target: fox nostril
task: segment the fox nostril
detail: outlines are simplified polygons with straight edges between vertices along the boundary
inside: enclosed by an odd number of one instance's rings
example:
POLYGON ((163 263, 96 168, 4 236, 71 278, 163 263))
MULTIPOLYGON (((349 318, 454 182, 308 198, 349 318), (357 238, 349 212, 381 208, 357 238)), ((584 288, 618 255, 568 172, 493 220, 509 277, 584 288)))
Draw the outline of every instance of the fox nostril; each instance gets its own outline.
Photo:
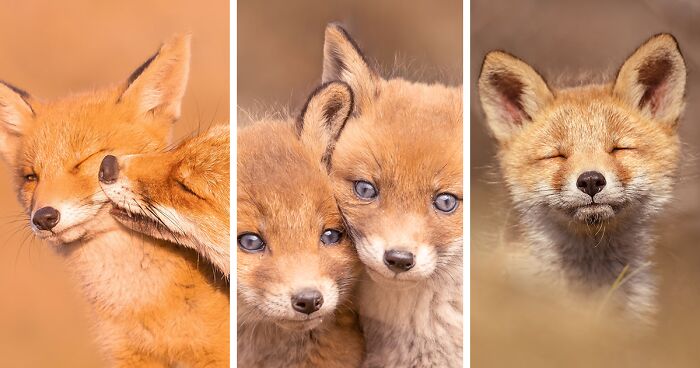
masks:
POLYGON ((43 230, 50 230, 57 225, 60 219, 60 212, 52 207, 43 207, 36 211, 32 217, 32 221, 38 229, 43 230))
POLYGON ((295 311, 309 315, 314 312, 319 310, 323 304, 323 297, 319 290, 312 289, 305 289, 291 296, 292 307, 295 311))
POLYGON ((384 262, 388 267, 388 268, 397 273, 404 272, 410 270, 415 264, 414 256, 411 252, 394 250, 389 250, 384 253, 384 262))
POLYGON ((118 161, 116 157, 112 155, 108 155, 104 157, 101 164, 98 177, 99 181, 105 184, 111 184, 115 183, 118 177, 119 173, 119 166, 118 161))
POLYGON ((596 171, 588 171, 580 175, 577 180, 577 185, 578 189, 592 197, 596 194, 602 191, 606 184, 606 180, 604 176, 600 173, 596 171))

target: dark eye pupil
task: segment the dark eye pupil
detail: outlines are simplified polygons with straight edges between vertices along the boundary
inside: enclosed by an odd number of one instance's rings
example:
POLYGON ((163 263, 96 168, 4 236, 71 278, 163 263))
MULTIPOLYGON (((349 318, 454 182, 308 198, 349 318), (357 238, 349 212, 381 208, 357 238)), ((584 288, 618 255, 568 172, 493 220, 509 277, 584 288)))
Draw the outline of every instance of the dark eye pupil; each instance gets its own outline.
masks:
POLYGON ((377 196, 377 192, 375 187, 371 183, 364 181, 357 181, 354 186, 356 194, 361 198, 366 199, 372 199, 377 196))
POLYGON ((441 194, 437 196, 434 202, 435 207, 439 210, 443 212, 450 212, 455 209, 457 203, 457 199, 454 195, 448 194, 441 194))
POLYGON ((256 251, 260 250, 264 248, 264 243, 260 237, 254 234, 245 234, 240 236, 238 242, 240 247, 245 250, 250 251, 256 251))
POLYGON ((323 244, 334 244, 339 242, 340 240, 341 234, 338 230, 329 229, 324 231, 321 237, 321 240, 323 244))

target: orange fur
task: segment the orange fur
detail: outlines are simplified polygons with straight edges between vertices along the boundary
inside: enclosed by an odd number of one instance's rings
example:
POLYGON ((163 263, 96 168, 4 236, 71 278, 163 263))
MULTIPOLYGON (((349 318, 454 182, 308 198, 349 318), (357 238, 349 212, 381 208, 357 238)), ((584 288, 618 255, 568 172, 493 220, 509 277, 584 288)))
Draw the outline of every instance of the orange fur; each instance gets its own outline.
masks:
POLYGON ((677 128, 684 106, 686 72, 685 63, 674 38, 668 34, 661 34, 648 39, 623 64, 613 82, 552 90, 537 72, 523 61, 500 51, 491 52, 485 58, 479 82, 479 92, 489 127, 497 141, 500 166, 522 226, 526 246, 521 250, 531 261, 524 267, 548 276, 546 282, 561 281, 572 289, 585 291, 584 295, 607 292, 623 271, 627 269, 631 279, 625 281, 616 294, 625 311, 648 322, 655 309, 655 279, 649 269, 652 246, 651 222, 671 196, 680 157, 680 144, 677 128))
MULTIPOLYGON (((116 209, 112 212, 121 223, 133 230, 194 249, 211 262, 227 277, 230 273, 229 222, 229 166, 230 162, 229 147, 229 125, 219 125, 197 136, 186 140, 173 149, 163 152, 128 155, 119 157, 116 166, 118 178, 107 183, 101 178, 101 187, 116 209)), ((109 160, 104 160, 102 166, 108 164, 109 160)))
POLYGON ((358 367, 362 354, 362 340, 350 302, 359 263, 349 239, 343 235, 337 243, 323 244, 324 231, 332 228, 343 233, 343 222, 335 201, 324 158, 328 149, 337 138, 351 109, 351 91, 342 83, 331 83, 313 93, 299 121, 262 121, 239 130, 238 139, 237 231, 239 244, 237 269, 238 299, 238 365, 242 367, 358 367), (293 309, 294 295, 305 288, 319 291, 323 298, 321 308, 307 315, 293 309), (242 248, 245 237, 255 235, 264 242, 264 247, 253 251, 242 248))
POLYGON ((40 101, 4 83, 0 83, 0 146, 3 157, 15 173, 19 200, 31 217, 31 226, 37 236, 48 241, 57 252, 64 257, 86 299, 90 302, 96 341, 109 365, 118 367, 183 365, 195 367, 222 365, 229 361, 229 297, 227 284, 214 279, 206 266, 198 264, 196 253, 159 240, 145 237, 122 226, 109 213, 110 203, 99 188, 97 177, 99 164, 106 154, 119 155, 159 151, 165 147, 172 123, 180 116, 180 102, 185 90, 189 68, 190 36, 178 36, 163 45, 157 54, 132 75, 128 82, 103 90, 70 96, 56 101, 40 101), (61 216, 52 228, 42 226, 36 215, 39 209, 52 207, 61 216))
POLYGON ((371 68, 355 43, 339 25, 331 24, 326 29, 323 81, 338 79, 349 84, 357 96, 354 112, 336 146, 331 162, 334 191, 366 272, 359 285, 358 305, 361 322, 367 344, 367 357, 363 367, 390 367, 423 366, 457 367, 462 365, 462 197, 462 88, 436 84, 430 85, 398 79, 384 80, 371 68), (413 264, 406 270, 396 271, 387 255, 397 251, 410 254, 413 264), (445 195, 454 200, 454 206, 448 211, 439 211, 435 201, 445 195), (362 198, 357 189, 362 182, 365 187, 371 184, 376 191, 375 198, 362 198))

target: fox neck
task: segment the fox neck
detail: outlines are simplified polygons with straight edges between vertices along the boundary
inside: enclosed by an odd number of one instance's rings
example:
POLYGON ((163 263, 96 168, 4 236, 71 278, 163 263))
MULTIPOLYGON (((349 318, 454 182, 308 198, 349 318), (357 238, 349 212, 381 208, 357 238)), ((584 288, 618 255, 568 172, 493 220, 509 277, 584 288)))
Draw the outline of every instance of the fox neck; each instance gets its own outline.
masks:
POLYGON ((87 240, 59 245, 59 252, 66 260, 70 269, 88 301, 101 310, 118 314, 152 302, 166 289, 172 276, 185 260, 180 257, 167 257, 166 253, 171 253, 175 247, 163 241, 151 238, 135 232, 117 223, 112 217, 107 215, 100 220, 114 223, 109 229, 87 240))
POLYGON ((312 352, 318 350, 321 344, 325 342, 324 335, 335 326, 335 318, 328 317, 317 327, 309 331, 293 331, 285 329, 270 321, 258 321, 251 323, 239 323, 237 331, 238 335, 238 360, 240 365, 263 366, 292 366, 296 363, 306 362, 312 352))
POLYGON ((545 216, 534 216, 530 213, 522 217, 536 220, 523 221, 525 238, 531 253, 545 269, 541 271, 558 273, 564 276, 566 284, 584 292, 594 292, 602 290, 609 290, 617 282, 623 297, 623 302, 634 315, 643 316, 652 313, 655 308, 655 279, 651 270, 650 258, 653 252, 651 226, 648 220, 630 220, 611 229, 604 226, 591 226, 591 233, 577 233, 564 224, 549 219, 545 216))

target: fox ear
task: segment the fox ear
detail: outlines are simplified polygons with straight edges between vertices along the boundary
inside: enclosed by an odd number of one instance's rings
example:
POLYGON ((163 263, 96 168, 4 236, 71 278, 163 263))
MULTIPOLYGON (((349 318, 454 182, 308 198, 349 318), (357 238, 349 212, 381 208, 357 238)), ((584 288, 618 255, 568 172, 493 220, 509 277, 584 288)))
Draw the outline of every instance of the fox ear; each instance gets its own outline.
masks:
POLYGON ((336 143, 353 109, 354 101, 353 92, 349 85, 343 82, 336 81, 323 84, 312 93, 305 104, 295 124, 296 132, 304 144, 308 147, 312 147, 317 156, 326 169, 330 170, 331 162, 330 158, 336 143))
POLYGON ((378 93, 380 77, 369 64, 367 60, 355 42, 339 24, 331 23, 326 27, 325 34, 323 66, 322 82, 325 83, 336 80, 346 82, 354 92, 356 109, 355 113, 361 113, 372 101, 378 93))
POLYGON ((484 61, 478 83, 479 94, 489 127, 497 140, 502 143, 507 140, 525 124, 532 121, 532 117, 548 102, 554 97, 544 80, 531 66, 511 55, 498 51, 494 51, 487 54, 484 61))
POLYGON ((672 125, 676 124, 683 110, 686 79, 686 69, 684 60, 674 37, 669 34, 659 34, 649 39, 634 52, 624 63, 618 73, 614 87, 614 93, 630 105, 641 110, 643 114, 652 119, 672 125))
POLYGON ((34 111, 28 101, 30 98, 29 94, 24 91, 4 82, 0 81, 0 152, 5 160, 12 165, 15 161, 21 135, 27 124, 34 115, 34 111))
POLYGON ((181 103, 186 88, 189 72, 191 35, 177 35, 162 45, 159 51, 133 72, 128 79, 126 88, 120 97, 119 101, 127 101, 135 106, 138 114, 143 114, 151 112, 155 115, 159 115, 169 119, 176 120, 180 117, 181 103))

